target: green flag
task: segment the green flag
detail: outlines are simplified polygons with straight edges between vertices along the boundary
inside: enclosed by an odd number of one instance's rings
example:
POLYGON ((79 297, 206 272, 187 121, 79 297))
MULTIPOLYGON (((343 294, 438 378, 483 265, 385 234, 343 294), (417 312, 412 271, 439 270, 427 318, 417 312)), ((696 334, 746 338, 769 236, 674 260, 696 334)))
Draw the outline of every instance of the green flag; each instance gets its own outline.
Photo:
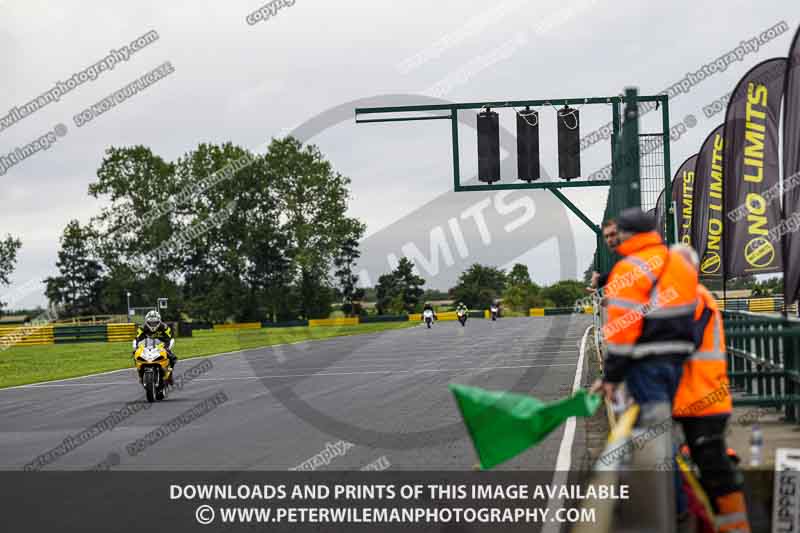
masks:
POLYGON ((453 384, 449 386, 454 395, 479 457, 482 468, 489 469, 513 457, 544 439, 547 435, 569 418, 575 416, 593 416, 602 401, 601 396, 588 393, 582 389, 572 396, 568 398, 548 403, 542 402, 533 397, 508 392, 490 391, 475 387, 453 384))

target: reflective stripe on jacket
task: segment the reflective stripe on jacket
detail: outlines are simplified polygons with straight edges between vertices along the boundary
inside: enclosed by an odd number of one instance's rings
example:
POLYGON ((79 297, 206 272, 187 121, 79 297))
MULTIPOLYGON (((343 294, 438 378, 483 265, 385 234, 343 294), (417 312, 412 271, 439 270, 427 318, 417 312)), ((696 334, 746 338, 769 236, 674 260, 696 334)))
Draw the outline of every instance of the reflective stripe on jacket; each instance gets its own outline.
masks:
POLYGON ((694 312, 697 306, 697 271, 678 253, 669 251, 656 231, 636 234, 621 244, 616 250, 625 257, 616 263, 610 274, 605 290, 607 306, 607 321, 603 328, 608 348, 608 356, 604 368, 606 380, 610 382, 621 381, 631 360, 654 356, 679 356, 691 354, 695 348, 694 312))
POLYGON ((683 365, 683 372, 673 404, 673 417, 698 417, 731 413, 732 407, 732 400, 730 395, 727 368, 723 319, 713 295, 702 285, 698 285, 698 303, 695 315, 696 320, 701 319, 704 308, 712 312, 703 330, 701 346, 683 365))

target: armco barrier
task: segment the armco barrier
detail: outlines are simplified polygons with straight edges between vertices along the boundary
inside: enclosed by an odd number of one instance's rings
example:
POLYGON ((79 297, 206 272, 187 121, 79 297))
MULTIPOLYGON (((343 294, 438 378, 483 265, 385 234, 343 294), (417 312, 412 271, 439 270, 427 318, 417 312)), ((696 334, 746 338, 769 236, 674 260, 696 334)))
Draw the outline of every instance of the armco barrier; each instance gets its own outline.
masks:
POLYGON ((359 321, 359 317, 337 317, 339 318, 317 319, 312 319, 308 321, 309 327, 332 326, 347 326, 358 325, 359 321))
POLYGON ((92 326, 55 326, 53 334, 55 344, 85 342, 105 342, 108 340, 107 325, 96 325, 92 326))
MULTIPOLYGON (((437 312, 436 315, 437 320, 442 321, 453 321, 457 320, 456 311, 448 311, 446 312, 437 312)), ((420 313, 409 314, 408 319, 410 321, 422 321, 422 314, 420 313)))
POLYGON ((552 308, 531 308, 529 311, 529 316, 540 316, 563 315, 572 314, 578 312, 572 307, 554 307, 552 308))
POLYGON ((575 309, 571 307, 558 307, 554 308, 545 308, 544 311, 545 316, 558 315, 564 315, 571 314, 575 313, 575 309))
POLYGON ((307 320, 294 320, 290 321, 266 322, 268 321, 261 322, 261 327, 266 328, 276 328, 299 327, 307 327, 309 324, 307 320))
MULTIPOLYGON (((716 298, 720 309, 728 311, 772 312, 783 312, 784 300, 782 295, 776 295, 778 296, 746 298, 716 298)), ((787 312, 793 314, 797 314, 797 304, 796 302, 787 307, 787 312)))
POLYGON ((753 299, 749 300, 748 305, 748 310, 751 312, 774 312, 779 309, 776 309, 775 301, 770 298, 765 298, 763 299, 753 299))
POLYGON ((359 323, 395 322, 404 322, 409 320, 408 315, 364 315, 359 317, 359 323))
POLYGON ((718 303, 721 310, 730 311, 748 311, 749 307, 748 299, 718 299, 718 303))
POLYGON ((53 330, 53 325, 44 325, 38 326, 21 324, 23 325, 4 326, 0 326, 0 348, 7 346, 27 346, 46 345, 54 343, 53 330))
POLYGON ((244 329, 261 329, 261 322, 250 322, 248 323, 238 323, 216 324, 212 327, 214 331, 228 331, 244 329))
POLYGON ((137 328, 136 324, 130 323, 124 324, 109 324, 105 326, 107 329, 107 341, 110 342, 132 341, 135 337, 137 328))

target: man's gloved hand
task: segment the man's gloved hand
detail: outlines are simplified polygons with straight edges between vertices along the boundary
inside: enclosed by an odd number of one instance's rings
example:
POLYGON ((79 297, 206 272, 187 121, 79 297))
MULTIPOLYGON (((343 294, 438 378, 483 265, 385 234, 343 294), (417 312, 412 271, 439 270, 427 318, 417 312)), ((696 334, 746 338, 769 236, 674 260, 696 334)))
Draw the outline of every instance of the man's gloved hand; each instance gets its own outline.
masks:
POLYGON ((607 382, 597 379, 593 384, 589 391, 592 393, 602 393, 606 399, 613 403, 614 401, 614 395, 618 384, 607 382))

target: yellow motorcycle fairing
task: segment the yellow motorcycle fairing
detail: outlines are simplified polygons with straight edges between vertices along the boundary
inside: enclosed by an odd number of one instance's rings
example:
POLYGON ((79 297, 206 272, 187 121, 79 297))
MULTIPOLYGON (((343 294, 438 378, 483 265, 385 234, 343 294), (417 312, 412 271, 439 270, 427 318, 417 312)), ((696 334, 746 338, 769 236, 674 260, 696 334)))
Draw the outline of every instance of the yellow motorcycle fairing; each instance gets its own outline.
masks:
POLYGON ((140 343, 134 353, 134 361, 136 366, 137 372, 141 373, 143 367, 146 366, 159 365, 161 368, 164 381, 168 382, 171 377, 172 370, 169 366, 169 358, 168 360, 166 349, 163 343, 160 343, 157 347, 159 355, 157 358, 149 361, 143 357, 146 347, 145 343, 140 343))

